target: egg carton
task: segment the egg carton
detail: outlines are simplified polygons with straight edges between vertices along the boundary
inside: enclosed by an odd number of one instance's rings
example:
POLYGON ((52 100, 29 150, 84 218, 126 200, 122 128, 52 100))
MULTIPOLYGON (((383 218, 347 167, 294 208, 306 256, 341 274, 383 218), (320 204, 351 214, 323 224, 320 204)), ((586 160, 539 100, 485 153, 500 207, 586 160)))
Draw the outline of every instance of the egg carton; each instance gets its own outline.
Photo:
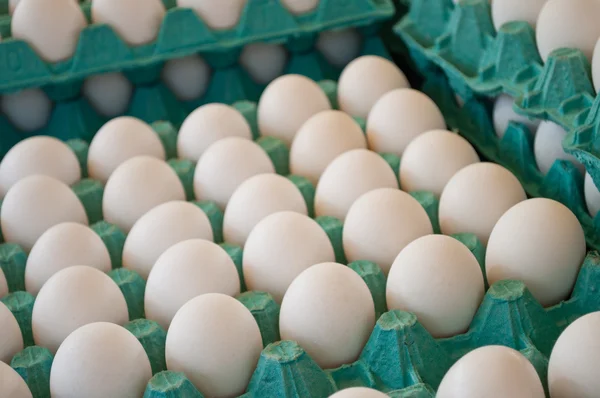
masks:
MULTIPOLYGON (((200 98, 190 101, 179 101, 161 80, 162 63, 148 67, 143 71, 137 70, 130 72, 125 71, 125 75, 135 85, 126 114, 139 118, 149 123, 157 121, 169 121, 176 126, 180 125, 188 114, 203 104, 217 102, 230 104, 242 100, 257 101, 265 86, 256 83, 238 62, 239 51, 234 53, 212 54, 205 55, 206 60, 214 67, 210 83, 205 93, 200 98)), ((50 135, 64 140, 75 139, 82 139, 89 142, 97 130, 110 119, 98 113, 81 93, 82 81, 68 85, 47 87, 43 89, 54 104, 53 109, 46 126, 34 132, 26 133, 16 128, 5 115, 0 115, 0 156, 4 155, 11 147, 24 138, 35 135, 50 135)), ((337 80, 342 68, 331 65, 315 47, 316 36, 309 37, 292 39, 285 45, 289 53, 288 61, 283 72, 305 75, 316 81, 327 80, 337 80)), ((376 55, 389 59, 390 56, 378 34, 380 26, 374 25, 359 29, 362 37, 362 48, 359 55, 376 55)))

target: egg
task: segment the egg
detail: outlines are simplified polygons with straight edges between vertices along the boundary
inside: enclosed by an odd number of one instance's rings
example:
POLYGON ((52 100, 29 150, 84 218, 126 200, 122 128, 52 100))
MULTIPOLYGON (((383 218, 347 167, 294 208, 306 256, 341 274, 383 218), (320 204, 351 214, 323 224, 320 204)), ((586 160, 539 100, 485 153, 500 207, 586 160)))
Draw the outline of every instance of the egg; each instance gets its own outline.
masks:
POLYGON ((459 171, 466 166, 479 162, 479 155, 467 140, 455 133, 445 130, 431 130, 421 134, 412 140, 405 149, 400 163, 399 178, 402 189, 409 192, 422 191, 428 191, 439 197, 450 179, 459 171))
POLYGON ((17 5, 19 4, 20 0, 9 0, 8 3, 8 9, 9 15, 13 16, 12 15, 17 5))
POLYGON ((362 45, 362 38, 356 29, 349 28, 344 29, 325 31, 320 33, 316 43, 316 47, 323 55, 329 64, 339 68, 345 67, 350 62, 357 57, 360 53, 362 45))
POLYGON ((280 0, 281 4, 291 13, 295 15, 305 14, 312 11, 316 9, 320 3, 321 0, 280 0))
POLYGON ((151 271, 147 281, 144 299, 145 314, 147 318, 158 322, 167 331, 172 320, 179 309, 190 300, 197 296, 208 293, 221 293, 230 296, 237 296, 240 292, 240 281, 236 267, 233 261, 226 251, 218 245, 210 241, 201 239, 189 239, 175 244, 169 248, 158 258, 151 271))
POLYGON ((34 0, 19 0, 19 6, 14 9, 11 21, 11 34, 13 38, 26 41, 44 61, 54 63, 68 59, 75 53, 81 31, 86 27, 87 22, 83 13, 78 4, 72 0, 55 0, 51 2, 34 0))
POLYGON ((436 398, 478 398, 484 396, 490 398, 544 398, 545 394, 540 380, 533 365, 520 353, 508 347, 502 346, 485 346, 474 350, 464 356, 455 363, 445 375, 437 391, 436 398))
POLYGON ((3 362, 0 362, 0 396, 14 398, 33 398, 32 394, 24 379, 13 369, 7 364, 3 362))
POLYGON ((177 7, 192 8, 204 22, 207 26, 214 30, 225 30, 233 28, 237 25, 241 15, 246 5, 247 0, 220 0, 217 7, 213 0, 177 0, 177 7))
MULTIPOLYGON (((340 110, 344 111, 352 116, 366 118, 377 101, 390 91, 401 88, 408 88, 410 85, 404 73, 392 62, 382 57, 369 55, 357 58, 347 65, 340 76, 338 83, 338 87, 337 98, 340 110)), ((445 125, 439 128, 445 128, 445 125)))
POLYGON ((327 166, 339 155, 353 149, 366 148, 366 141, 362 130, 355 120, 345 113, 337 110, 328 110, 316 114, 306 121, 298 131, 291 146, 290 153, 290 167, 291 173, 305 177, 316 185, 327 166))
POLYGON ((491 285, 499 280, 508 279, 522 280, 534 296, 543 306, 548 307, 568 298, 572 290, 580 267, 586 253, 586 243, 582 228, 574 214, 561 203, 546 198, 536 198, 522 201, 511 208, 501 216, 493 229, 489 239, 485 258, 487 279, 491 285))
POLYGON ((600 192, 596 186, 590 174, 586 172, 585 176, 584 187, 585 200, 589 214, 594 218, 600 209, 600 192))
POLYGON ((89 398, 118 397, 141 397, 144 393, 146 386, 152 375, 151 365, 147 355, 142 345, 132 333, 120 326, 105 322, 97 322, 80 327, 68 336, 57 352, 52 364, 50 375, 50 393, 53 397, 76 398, 84 397, 89 398))
POLYGON ((548 0, 543 6, 538 17, 536 27, 536 40, 539 52, 544 62, 553 50, 566 47, 580 49, 586 57, 591 60, 596 42, 600 36, 600 27, 597 23, 597 19, 600 14, 600 3, 595 0, 548 0))
POLYGON ((159 137, 149 125, 140 119, 128 116, 122 116, 110 120, 100 128, 92 140, 89 147, 87 164, 89 176, 94 179, 106 183, 116 168, 126 161, 137 156, 144 155, 164 160, 167 155, 159 137))
POLYGON ((600 38, 596 43, 593 52, 591 68, 592 79, 594 87, 597 93, 600 89, 600 52, 599 47, 600 49, 600 38))
POLYGON ((331 105, 325 93, 314 81, 306 77, 293 74, 289 74, 277 78, 268 85, 261 96, 258 103, 257 116, 258 125, 261 135, 274 137, 283 141, 289 146, 300 127, 311 117, 319 112, 331 109, 331 105))
POLYGON ((88 219, 84 207, 73 191, 64 183, 51 177, 40 175, 32 175, 21 180, 12 186, 4 198, 0 212, 0 224, 5 241, 20 245, 25 251, 29 251, 40 236, 51 227, 62 222, 74 222, 87 225, 88 219))
POLYGON ((261 84, 267 84, 284 73, 284 70, 287 63, 287 52, 284 46, 280 44, 262 43, 250 43, 244 47, 240 56, 239 62, 245 69, 256 83, 261 84))
POLYGON ((127 111, 132 95, 133 87, 130 81, 121 73, 117 72, 106 73, 89 77, 85 80, 82 89, 82 93, 99 114, 106 117, 114 117, 123 114, 127 111))
POLYGON ((166 10, 161 0, 129 0, 125 2, 118 0, 92 0, 91 9, 91 18, 93 23, 98 24, 109 24, 121 39, 131 46, 137 46, 147 44, 153 42, 158 36, 166 10))
POLYGON ((526 117, 515 112, 513 107, 514 103, 514 99, 508 95, 502 94, 495 99, 493 109, 493 114, 492 114, 494 129, 499 138, 503 137, 508 127, 510 121, 522 123, 528 128, 530 133, 534 135, 540 123, 539 119, 533 120, 526 117))
POLYGON ((570 160, 583 174, 585 171, 583 165, 577 161, 575 157, 565 152, 562 145, 563 140, 568 133, 559 125, 549 121, 543 121, 537 130, 534 142, 534 154, 537 165, 542 174, 546 175, 550 170, 556 160, 570 160))
POLYGON ((372 296, 366 284, 356 272, 342 264, 327 262, 311 266, 296 277, 289 287, 282 301, 279 322, 281 340, 295 340, 322 369, 334 368, 354 362, 358 357, 373 330, 375 323, 375 311, 372 296))
POLYGON ((127 304, 124 297, 116 283, 107 275, 98 269, 84 265, 67 267, 59 271, 49 278, 39 291, 33 308, 32 319, 32 330, 35 344, 47 348, 54 354, 65 338, 79 327, 90 323, 104 321, 121 325, 126 323, 129 319, 127 304))
POLYGON ((535 28, 539 13, 547 0, 532 0, 524 2, 519 0, 504 0, 500 1, 491 1, 492 20, 497 31, 503 24, 513 21, 525 21, 535 28))
POLYGON ((443 115, 435 103, 425 94, 416 90, 403 88, 390 91, 379 99, 373 106, 367 120, 366 129, 368 146, 372 151, 390 153, 401 156, 409 143, 419 135, 430 130, 443 130, 447 128, 443 115))
POLYGON ((270 215, 264 218, 252 229, 244 247, 243 260, 243 274, 248 290, 263 291, 271 294, 276 301, 280 303, 287 289, 294 279, 303 271, 313 265, 318 263, 335 261, 334 249, 328 236, 318 223, 305 215, 289 211, 282 211, 270 215))
POLYGON ((4 273, 2 269, 0 267, 0 299, 7 295, 9 292, 8 284, 4 273))
POLYGON ((271 214, 287 210, 296 212, 304 215, 308 214, 307 206, 301 193, 295 185, 288 179, 276 174, 260 174, 252 177, 243 182, 236 190, 231 197, 224 213, 223 226, 223 235, 226 242, 244 246, 248 236, 259 221, 271 214))
POLYGON ((200 98, 207 92, 211 77, 211 69, 204 59, 197 54, 193 54, 185 57, 173 59, 166 61, 162 71, 162 80, 167 87, 173 92, 178 100, 183 101, 192 101, 200 98))
POLYGON ((106 184, 103 199, 102 207, 105 221, 114 224, 128 233, 138 219, 148 211, 160 204, 175 200, 185 200, 185 193, 182 184, 177 175, 165 161, 145 155, 134 157, 120 164, 111 175, 106 184))
POLYGON ((330 396, 330 398, 386 398, 389 396, 379 391, 370 388, 360 387, 352 387, 341 390, 330 396))
POLYGON ((98 234, 86 225, 70 222, 66 222, 55 225, 44 232, 33 246, 27 258, 25 270, 25 286, 28 292, 35 296, 50 277, 65 268, 78 265, 87 265, 106 273, 111 270, 111 261, 108 249, 98 234))
POLYGON ((177 145, 178 157, 198 161, 205 150, 211 145, 220 139, 233 136, 251 139, 252 135, 250 126, 242 114, 234 108, 228 105, 215 103, 211 103, 200 107, 193 111, 184 121, 179 131, 177 141, 177 145))
POLYGON ((257 364, 262 348, 262 340, 259 328, 250 311, 234 298, 218 293, 207 293, 188 301, 176 314, 167 333, 165 353, 167 368, 173 371, 184 372, 204 396, 219 397, 237 396, 244 393, 257 364))
POLYGON ((576 320, 562 332, 553 348, 548 365, 548 382, 551 398, 557 398, 580 397, 584 398, 597 396, 600 386, 596 371, 600 354, 600 348, 596 332, 600 326, 600 312, 593 312, 576 320))
POLYGON ((81 169, 75 153, 63 142, 53 137, 45 136, 34 136, 19 142, 8 151, 0 163, 0 196, 4 197, 11 187, 24 178, 36 174, 49 176, 57 179, 70 186, 81 178, 81 169))
POLYGON ((52 103, 46 94, 41 89, 35 88, 30 89, 25 89, 14 93, 4 94, 0 97, 0 109, 7 117, 10 122, 18 129, 25 132, 32 132, 43 128, 48 122, 52 108, 52 103))
POLYGON ((407 193, 394 188, 379 188, 366 193, 359 197, 351 206, 346 217, 343 230, 343 246, 346 257, 349 262, 361 260, 367 260, 375 262, 383 271, 387 275, 398 253, 408 244, 417 238, 434 233, 429 217, 419 202, 407 193))
POLYGON ((518 179, 507 169, 499 165, 492 163, 483 162, 470 165, 457 172, 447 183, 440 198, 438 214, 441 232, 446 235, 451 235, 461 233, 474 233, 483 245, 487 245, 491 233, 498 220, 505 212, 518 203, 527 199, 526 193, 518 179))
POLYGON ((197 205, 183 201, 169 201, 153 208, 143 215, 135 222, 124 243, 122 260, 124 267, 135 271, 146 280, 157 259, 170 247, 179 242, 191 239, 202 239, 213 240, 213 231, 209 220, 205 213, 197 205))
POLYGON ((19 325, 16 319, 10 310, 6 306, 4 303, 0 302, 0 330, 2 330, 2 339, 0 339, 0 362, 10 363, 12 357, 24 348, 23 339, 19 325))
POLYGON ((388 308, 414 313, 421 324, 436 338, 452 337, 467 330, 482 300, 485 291, 483 275, 477 259, 465 245, 454 238, 443 235, 427 235, 410 242, 401 250, 391 266, 386 287, 386 297, 388 308))
POLYGON ((378 188, 398 188, 397 179, 392 169, 382 157, 375 153, 365 149, 356 149, 344 153, 335 158, 327 167, 323 173, 316 188, 315 199, 315 212, 317 216, 333 216, 343 221, 353 202, 363 194, 378 188))
POLYGON ((240 184, 252 176, 267 173, 275 173, 274 165, 267 153, 256 143, 244 137, 237 137, 233 136, 222 139, 212 144, 202 153, 195 170, 193 184, 195 196, 199 200, 210 200, 215 202, 224 210, 231 196, 240 184))

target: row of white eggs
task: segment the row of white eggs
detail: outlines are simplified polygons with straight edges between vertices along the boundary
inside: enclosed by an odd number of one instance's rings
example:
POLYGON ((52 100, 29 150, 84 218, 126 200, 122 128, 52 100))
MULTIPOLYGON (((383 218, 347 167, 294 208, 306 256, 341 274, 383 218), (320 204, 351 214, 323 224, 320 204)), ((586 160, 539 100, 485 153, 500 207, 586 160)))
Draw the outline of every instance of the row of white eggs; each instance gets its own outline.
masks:
MULTIPOLYGON (((171 60, 166 62, 162 71, 162 81, 178 100, 183 101, 197 100, 205 94, 211 80, 211 68, 200 55, 196 54, 171 60)), ((82 93, 98 113, 107 117, 113 117, 124 114, 128 108, 134 88, 131 83, 122 73, 115 72, 93 76, 86 79, 82 87, 82 93)), ((26 89, 18 92, 0 97, 0 111, 5 114, 11 123, 21 131, 30 132, 43 128, 47 123, 52 110, 52 102, 41 89, 26 89)), ((278 44, 255 43, 244 46, 239 59, 239 63, 257 84, 267 84, 283 73, 288 59, 288 53, 284 46, 278 44)), ((315 46, 328 62, 335 67, 342 68, 360 53, 362 39, 358 31, 351 29, 321 32, 315 46)))

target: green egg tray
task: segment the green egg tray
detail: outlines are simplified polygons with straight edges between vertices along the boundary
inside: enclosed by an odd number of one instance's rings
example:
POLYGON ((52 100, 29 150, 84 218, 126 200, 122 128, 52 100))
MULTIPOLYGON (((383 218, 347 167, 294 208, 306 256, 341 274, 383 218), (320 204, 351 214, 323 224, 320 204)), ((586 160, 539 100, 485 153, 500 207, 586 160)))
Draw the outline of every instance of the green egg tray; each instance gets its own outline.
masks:
POLYGON ((555 122, 565 128, 569 134, 563 141, 565 151, 572 154, 586 167, 596 186, 600 186, 600 147, 596 144, 600 121, 600 97, 597 97, 591 79, 591 68, 589 62, 580 50, 566 48, 558 49, 550 54, 547 61, 543 63, 537 51, 534 31, 527 23, 518 21, 506 23, 497 32, 493 27, 488 0, 465 0, 456 6, 452 0, 411 0, 408 13, 394 27, 394 31, 405 43, 417 69, 424 75, 433 74, 438 67, 445 73, 452 88, 465 101, 481 97, 493 97, 503 93, 515 98, 515 111, 527 116, 555 122))

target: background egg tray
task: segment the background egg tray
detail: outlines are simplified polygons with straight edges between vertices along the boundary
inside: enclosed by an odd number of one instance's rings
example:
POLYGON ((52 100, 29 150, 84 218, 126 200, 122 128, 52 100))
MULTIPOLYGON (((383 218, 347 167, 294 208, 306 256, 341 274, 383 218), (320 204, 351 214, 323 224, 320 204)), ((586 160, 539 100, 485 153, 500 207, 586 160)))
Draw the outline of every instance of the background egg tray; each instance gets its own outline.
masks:
MULTIPOLYGON (((259 41, 277 43, 284 43, 291 39, 308 37, 324 30, 366 26, 391 17, 395 11, 391 0, 322 0, 314 11, 298 16, 293 15, 277 0, 256 0, 248 1, 235 28, 225 31, 216 31, 209 29, 193 10, 176 7, 175 0, 163 0, 167 9, 159 34, 155 42, 145 45, 133 47, 128 46, 111 27, 105 24, 91 24, 81 32, 76 52, 71 59, 53 64, 45 63, 25 41, 11 39, 10 28, 11 18, 7 15, 0 17, 0 34, 4 40, 0 42, 0 92, 14 91, 29 87, 51 84, 67 84, 94 74, 142 68, 168 60, 200 52, 211 52, 220 53, 233 51, 246 44, 259 41)), ((81 7, 90 23, 91 2, 86 0, 81 7)))

